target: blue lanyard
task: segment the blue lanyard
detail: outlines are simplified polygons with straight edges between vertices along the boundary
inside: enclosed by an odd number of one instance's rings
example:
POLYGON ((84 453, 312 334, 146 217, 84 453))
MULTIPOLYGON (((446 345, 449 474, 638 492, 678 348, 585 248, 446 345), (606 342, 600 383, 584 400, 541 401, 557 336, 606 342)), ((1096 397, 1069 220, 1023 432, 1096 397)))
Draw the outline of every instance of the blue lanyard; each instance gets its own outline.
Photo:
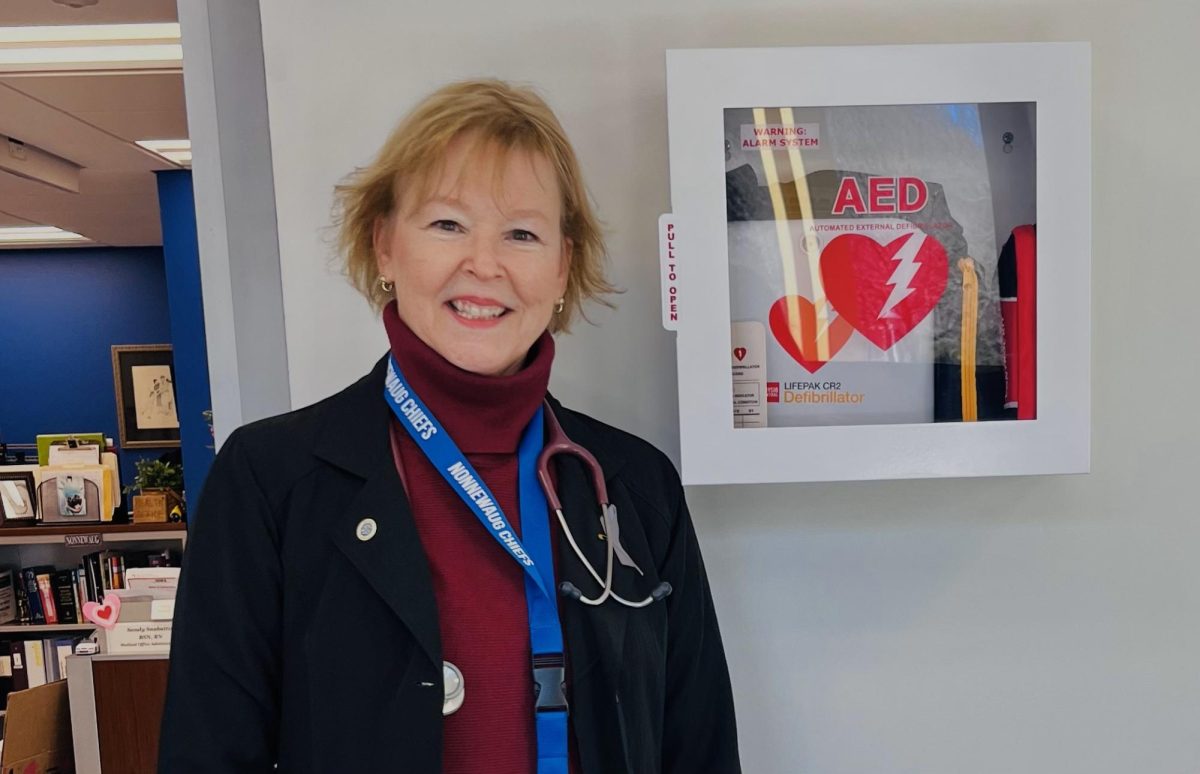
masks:
POLYGON ((537 740, 538 774, 568 774, 567 707, 561 688, 564 671, 563 643, 554 590, 554 570, 547 503, 536 474, 537 459, 543 444, 543 408, 539 409, 521 435, 518 451, 518 492, 524 542, 509 523, 495 497, 452 439, 407 383, 394 357, 390 357, 384 398, 414 442, 490 534, 523 569, 525 597, 530 630, 536 698, 535 719, 537 740))

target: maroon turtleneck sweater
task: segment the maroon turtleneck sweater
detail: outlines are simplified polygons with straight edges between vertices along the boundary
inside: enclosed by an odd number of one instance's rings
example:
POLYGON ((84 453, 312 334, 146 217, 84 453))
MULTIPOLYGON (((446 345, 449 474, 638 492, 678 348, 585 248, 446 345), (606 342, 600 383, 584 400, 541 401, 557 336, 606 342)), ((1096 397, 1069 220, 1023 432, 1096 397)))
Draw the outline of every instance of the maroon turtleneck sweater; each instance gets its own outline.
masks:
MULTIPOLYGON (((464 675, 466 695, 462 707, 443 722, 443 774, 531 774, 536 768, 531 651, 522 569, 492 538, 393 417, 391 436, 396 463, 411 503, 414 521, 431 569, 444 658, 457 666, 464 675)), ((394 301, 385 308, 383 317, 392 352, 407 380, 482 477, 518 534, 521 523, 518 505, 517 450, 521 433, 545 397, 554 351, 554 339, 546 332, 534 344, 521 371, 509 376, 485 376, 458 369, 419 339, 399 317, 394 301)), ((571 772, 579 771, 573 743, 571 772)))

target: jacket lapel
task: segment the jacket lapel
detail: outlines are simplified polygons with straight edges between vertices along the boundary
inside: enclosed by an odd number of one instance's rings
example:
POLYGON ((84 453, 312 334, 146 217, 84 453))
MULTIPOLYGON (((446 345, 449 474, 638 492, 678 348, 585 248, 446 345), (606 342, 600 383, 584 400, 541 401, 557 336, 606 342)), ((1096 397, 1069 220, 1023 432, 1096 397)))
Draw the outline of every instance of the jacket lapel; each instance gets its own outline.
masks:
POLYGON ((386 356, 369 375, 331 399, 316 447, 317 457, 363 480, 363 485, 338 515, 329 521, 329 534, 334 543, 411 631, 414 637, 434 665, 441 663, 439 625, 430 569, 412 517, 410 506, 394 463, 389 436, 390 411, 383 397, 386 356), (360 526, 368 519, 374 522, 373 535, 370 529, 360 534, 360 526))

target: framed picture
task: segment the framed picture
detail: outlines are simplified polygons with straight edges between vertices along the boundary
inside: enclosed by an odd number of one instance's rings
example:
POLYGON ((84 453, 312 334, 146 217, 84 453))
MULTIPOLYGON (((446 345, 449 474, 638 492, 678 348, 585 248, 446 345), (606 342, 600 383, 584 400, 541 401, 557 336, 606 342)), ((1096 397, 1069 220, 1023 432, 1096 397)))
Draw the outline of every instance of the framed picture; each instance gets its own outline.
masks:
POLYGON ((0 525, 18 525, 25 526, 33 524, 37 521, 38 508, 37 495, 34 476, 31 472, 11 472, 0 469, 0 525))
POLYGON ((171 345, 112 345, 113 373, 121 448, 163 448, 181 446, 174 385, 175 381, 171 345))
POLYGON ((682 471, 685 484, 827 481, 1087 472, 1090 464, 1090 51, 1087 44, 975 44, 668 51, 667 61, 672 214, 664 217, 664 298, 676 305, 682 471))

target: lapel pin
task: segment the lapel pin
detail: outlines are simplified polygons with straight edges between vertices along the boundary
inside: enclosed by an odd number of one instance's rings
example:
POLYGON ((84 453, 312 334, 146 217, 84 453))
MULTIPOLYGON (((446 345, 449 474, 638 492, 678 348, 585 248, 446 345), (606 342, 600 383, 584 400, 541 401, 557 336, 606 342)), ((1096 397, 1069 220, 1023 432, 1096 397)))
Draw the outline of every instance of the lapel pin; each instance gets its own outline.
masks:
POLYGON ((374 519, 370 518, 366 518, 360 521, 356 529, 356 535, 360 541, 366 542, 372 539, 377 534, 377 525, 374 519))

